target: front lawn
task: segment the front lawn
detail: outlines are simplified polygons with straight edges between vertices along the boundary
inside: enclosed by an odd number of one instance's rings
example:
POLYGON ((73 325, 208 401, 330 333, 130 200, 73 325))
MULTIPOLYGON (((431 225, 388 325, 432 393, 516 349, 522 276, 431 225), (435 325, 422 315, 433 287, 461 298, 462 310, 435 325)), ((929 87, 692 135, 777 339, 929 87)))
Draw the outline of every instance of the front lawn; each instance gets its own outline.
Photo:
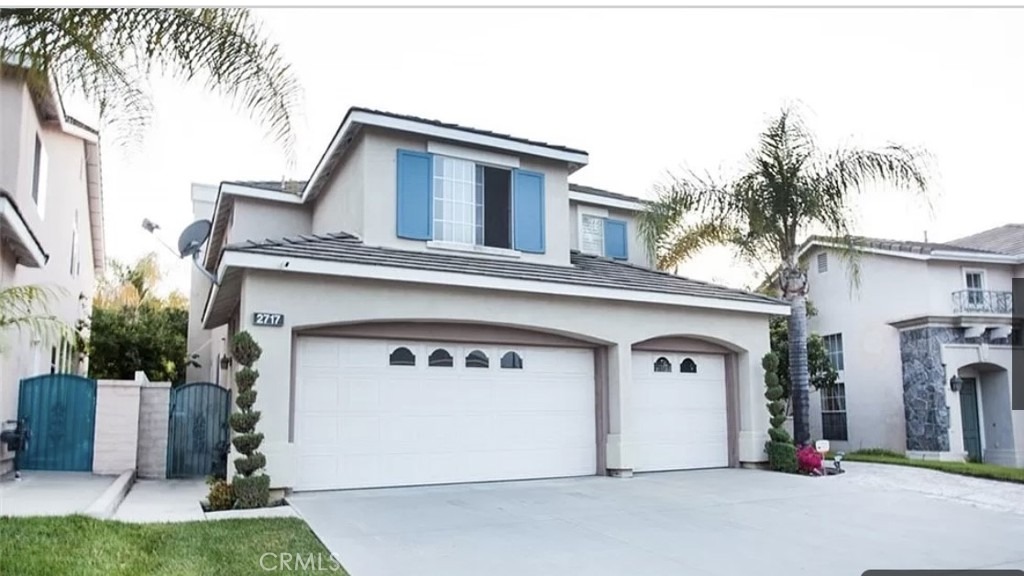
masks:
POLYGON ((263 572, 293 574, 345 574, 304 522, 296 518, 244 519, 162 524, 135 524, 98 520, 82 516, 59 517, 0 518, 0 574, 24 576, 50 576, 59 574, 90 575, 172 575, 249 576, 263 572))
POLYGON ((866 462, 907 466, 932 469, 950 473, 1009 482, 1024 483, 1024 468, 1012 468, 989 464, 966 462, 949 462, 928 460, 910 459, 901 454, 889 451, 876 449, 869 449, 846 453, 844 461, 866 462))

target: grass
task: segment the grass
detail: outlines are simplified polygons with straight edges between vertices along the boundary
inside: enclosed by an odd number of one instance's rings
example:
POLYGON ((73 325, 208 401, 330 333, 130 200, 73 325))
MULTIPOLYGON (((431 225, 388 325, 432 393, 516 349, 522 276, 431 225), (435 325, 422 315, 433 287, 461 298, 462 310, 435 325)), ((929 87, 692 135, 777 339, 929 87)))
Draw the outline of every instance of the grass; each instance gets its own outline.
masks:
POLYGON ((82 516, 55 517, 0 518, 0 575, 49 576, 57 574, 90 575, 174 575, 247 576, 270 571, 289 574, 345 574, 304 522, 296 518, 242 519, 182 523, 136 524, 98 520, 82 516), (313 564, 297 566, 296 557, 313 564), (286 560, 290 563, 287 570, 281 563, 286 560))
POLYGON ((969 462, 951 462, 927 460, 911 459, 902 454, 882 449, 865 449, 847 453, 843 461, 848 461, 890 464, 931 469, 949 473, 995 480, 1018 483, 1024 483, 1024 468, 1012 468, 989 464, 969 462))

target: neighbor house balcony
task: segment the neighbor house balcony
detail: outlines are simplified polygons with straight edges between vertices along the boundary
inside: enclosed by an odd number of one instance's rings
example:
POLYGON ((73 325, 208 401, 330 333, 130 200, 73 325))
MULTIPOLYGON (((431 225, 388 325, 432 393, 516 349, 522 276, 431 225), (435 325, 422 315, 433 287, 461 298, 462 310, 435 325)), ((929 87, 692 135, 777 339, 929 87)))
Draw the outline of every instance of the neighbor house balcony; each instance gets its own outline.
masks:
POLYGON ((999 315, 1010 315, 1012 311, 1012 291, 979 290, 975 289, 967 289, 952 292, 953 310, 955 314, 976 314, 999 315))

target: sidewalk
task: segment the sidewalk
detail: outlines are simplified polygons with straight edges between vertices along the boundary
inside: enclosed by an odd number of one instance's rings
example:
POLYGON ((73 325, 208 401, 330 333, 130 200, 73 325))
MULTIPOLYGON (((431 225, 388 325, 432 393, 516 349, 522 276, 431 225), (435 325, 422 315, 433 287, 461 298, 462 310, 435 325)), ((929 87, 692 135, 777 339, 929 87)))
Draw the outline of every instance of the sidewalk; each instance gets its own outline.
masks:
POLYGON ((86 472, 40 471, 23 471, 21 480, 12 479, 0 481, 0 516, 60 516, 85 512, 116 480, 118 476, 101 476, 86 472))
POLYGON ((179 522, 201 520, 205 519, 203 511, 199 503, 207 494, 208 488, 203 479, 163 480, 137 480, 129 493, 114 515, 112 519, 129 522, 179 522))

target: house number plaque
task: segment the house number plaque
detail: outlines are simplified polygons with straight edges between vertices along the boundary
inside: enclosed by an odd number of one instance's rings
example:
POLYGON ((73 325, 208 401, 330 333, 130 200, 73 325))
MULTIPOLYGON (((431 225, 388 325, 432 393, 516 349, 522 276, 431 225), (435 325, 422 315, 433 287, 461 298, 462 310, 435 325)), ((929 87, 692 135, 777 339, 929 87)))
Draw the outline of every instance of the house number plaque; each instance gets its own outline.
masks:
POLYGON ((284 314, 274 313, 255 312, 254 315, 253 324, 256 326, 260 326, 279 327, 283 326, 284 318, 284 314))

